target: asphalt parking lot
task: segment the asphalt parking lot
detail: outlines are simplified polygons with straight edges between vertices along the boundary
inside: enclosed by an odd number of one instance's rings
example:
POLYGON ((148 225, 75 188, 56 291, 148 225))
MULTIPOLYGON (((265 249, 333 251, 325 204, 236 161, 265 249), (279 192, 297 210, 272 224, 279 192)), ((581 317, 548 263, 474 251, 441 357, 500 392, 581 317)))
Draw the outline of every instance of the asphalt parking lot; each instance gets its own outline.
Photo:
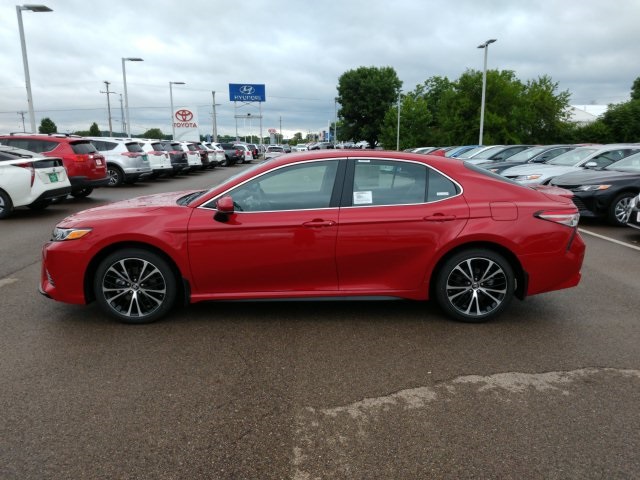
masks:
POLYGON ((514 302, 504 316, 485 324, 473 325, 450 322, 434 304, 401 301, 319 302, 233 302, 200 304, 178 311, 165 320, 145 326, 122 325, 105 316, 95 305, 84 307, 56 303, 37 294, 41 246, 61 217, 109 201, 163 191, 199 188, 219 182, 245 165, 164 180, 95 191, 90 198, 69 201, 40 212, 21 210, 0 223, 0 293, 2 300, 0 348, 0 478, 5 479, 309 479, 506 478, 564 479, 639 478, 640 466, 640 282, 640 231, 613 228, 593 221, 580 224, 588 248, 580 286, 514 302))

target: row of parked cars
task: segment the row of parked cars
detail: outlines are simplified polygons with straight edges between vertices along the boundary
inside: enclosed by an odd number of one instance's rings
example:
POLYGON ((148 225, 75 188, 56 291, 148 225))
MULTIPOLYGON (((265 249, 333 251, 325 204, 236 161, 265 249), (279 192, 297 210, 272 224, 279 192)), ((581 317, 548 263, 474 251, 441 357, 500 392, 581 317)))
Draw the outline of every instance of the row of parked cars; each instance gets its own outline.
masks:
POLYGON ((163 176, 170 177, 194 171, 252 161, 255 157, 247 144, 226 144, 131 138, 101 137, 86 137, 62 134, 19 134, 0 135, 0 219, 9 216, 16 207, 25 206, 35 210, 45 208, 54 202, 65 198, 69 195, 78 198, 89 196, 95 188, 116 186, 134 183, 141 179, 151 179, 163 176))
POLYGON ((632 200, 640 194, 640 142, 619 144, 595 145, 503 145, 481 146, 475 145, 448 147, 425 147, 411 150, 417 153, 442 156, 462 160, 510 179, 518 183, 535 187, 542 185, 549 185, 563 188, 572 192, 572 200, 579 210, 581 217, 601 219, 615 226, 623 226, 635 217, 631 214, 632 200))

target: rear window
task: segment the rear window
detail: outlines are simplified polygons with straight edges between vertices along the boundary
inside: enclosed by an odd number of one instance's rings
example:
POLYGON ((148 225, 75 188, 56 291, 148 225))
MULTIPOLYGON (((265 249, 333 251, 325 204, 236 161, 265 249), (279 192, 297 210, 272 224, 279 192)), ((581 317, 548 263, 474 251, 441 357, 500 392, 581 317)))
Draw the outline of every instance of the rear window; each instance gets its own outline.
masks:
POLYGON ((129 152, 144 153, 144 151, 140 145, 136 142, 130 142, 125 144, 126 147, 129 152))
POLYGON ((166 149, 163 144, 159 143, 152 143, 151 146, 154 151, 166 151, 166 149))
POLYGON ((76 142, 71 142, 70 144, 72 149, 75 154, 89 154, 98 153, 96 147, 89 141, 78 141, 76 142))

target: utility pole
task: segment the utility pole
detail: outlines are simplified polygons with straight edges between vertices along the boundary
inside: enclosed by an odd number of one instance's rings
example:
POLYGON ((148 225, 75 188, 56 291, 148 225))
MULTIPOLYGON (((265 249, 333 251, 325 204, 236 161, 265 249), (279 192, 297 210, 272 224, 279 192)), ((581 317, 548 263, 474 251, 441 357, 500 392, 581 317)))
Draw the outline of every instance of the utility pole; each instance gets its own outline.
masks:
POLYGON ((126 137, 127 135, 127 129, 126 125, 125 120, 123 105, 123 99, 122 94, 118 94, 120 95, 120 101, 121 117, 121 121, 123 130, 122 134, 126 137))
POLYGON ((280 140, 279 144, 283 144, 282 127, 282 118, 280 115, 279 119, 280 127, 280 140))
POLYGON ((104 91, 100 91, 100 93, 106 93, 107 97, 108 112, 109 134, 110 137, 114 136, 113 135, 112 121, 110 103, 110 99, 109 95, 114 93, 116 92, 110 92, 109 89, 110 82, 106 81, 103 82, 106 86, 106 92, 104 91))
POLYGON ((212 91, 213 102, 212 107, 213 105, 213 141, 217 143, 218 139, 217 138, 217 120, 216 109, 216 105, 221 105, 215 103, 215 91, 212 91))
POLYGON ((17 114, 21 116, 23 128, 23 132, 25 132, 26 134, 25 117, 25 113, 27 112, 21 111, 17 112, 17 114))

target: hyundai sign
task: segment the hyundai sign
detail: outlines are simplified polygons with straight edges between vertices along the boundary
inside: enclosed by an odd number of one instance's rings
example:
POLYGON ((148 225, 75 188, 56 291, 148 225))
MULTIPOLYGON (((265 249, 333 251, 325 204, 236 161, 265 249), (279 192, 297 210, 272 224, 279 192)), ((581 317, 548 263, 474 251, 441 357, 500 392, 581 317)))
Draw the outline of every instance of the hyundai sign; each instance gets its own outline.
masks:
POLYGON ((229 84, 230 101, 253 102, 266 102, 265 88, 265 84, 229 84))

